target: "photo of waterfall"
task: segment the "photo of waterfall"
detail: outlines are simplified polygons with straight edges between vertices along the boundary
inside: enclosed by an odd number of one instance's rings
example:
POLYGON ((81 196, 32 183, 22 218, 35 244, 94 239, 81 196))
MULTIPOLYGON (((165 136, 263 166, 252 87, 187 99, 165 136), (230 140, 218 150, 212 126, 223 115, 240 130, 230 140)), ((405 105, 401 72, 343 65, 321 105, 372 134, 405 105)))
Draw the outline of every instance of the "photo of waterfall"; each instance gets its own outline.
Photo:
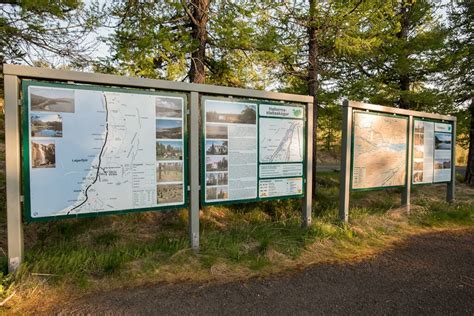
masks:
POLYGON ((55 141, 32 141, 31 143, 32 155, 31 153, 32 164, 31 162, 32 168, 55 168, 55 141))

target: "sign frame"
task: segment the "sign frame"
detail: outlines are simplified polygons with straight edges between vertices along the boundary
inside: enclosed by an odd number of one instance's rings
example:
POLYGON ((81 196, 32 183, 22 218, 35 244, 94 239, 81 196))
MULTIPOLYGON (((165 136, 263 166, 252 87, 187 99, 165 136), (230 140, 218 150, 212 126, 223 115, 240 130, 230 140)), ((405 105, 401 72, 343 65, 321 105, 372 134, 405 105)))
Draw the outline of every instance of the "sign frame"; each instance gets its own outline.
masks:
MULTIPOLYGON (((438 123, 450 124, 452 128, 451 129, 452 140, 451 157, 451 167, 455 166, 455 157, 453 156, 454 152, 455 141, 456 135, 453 134, 454 130, 455 121, 440 120, 432 119, 427 119, 423 117, 418 117, 414 116, 414 121, 411 132, 413 136, 415 133, 415 121, 427 122, 438 123)), ((413 181, 413 174, 411 178, 411 183, 412 187, 419 187, 428 185, 445 184, 449 184, 454 180, 444 181, 437 181, 439 182, 434 181, 434 171, 433 173, 433 180, 430 182, 423 182, 417 183, 413 181)), ((413 140, 412 147, 412 156, 411 158, 414 163, 414 155, 415 143, 413 140)), ((434 160, 434 149, 433 150, 433 162, 434 160)), ((433 172, 434 170, 434 164, 433 166, 433 172)), ((413 173, 413 167, 412 170, 413 173)))
POLYGON ((21 102, 21 117, 22 133, 21 137, 22 151, 22 185, 24 197, 23 215, 25 222, 41 222, 71 218, 89 218, 110 215, 114 215, 152 211, 164 211, 180 209, 188 207, 189 199, 187 192, 188 184, 188 170, 189 166, 188 149, 188 126, 187 122, 188 100, 188 96, 184 93, 163 91, 153 91, 141 89, 104 86, 98 84, 82 85, 64 82, 52 82, 36 80, 21 80, 22 99, 21 102), (98 212, 92 212, 66 215, 62 215, 38 217, 31 217, 30 166, 30 143, 31 137, 29 127, 29 95, 28 90, 29 86, 40 87, 64 88, 74 90, 82 90, 111 92, 128 93, 159 96, 168 96, 181 97, 183 100, 183 157, 183 203, 175 205, 166 205, 151 207, 98 212))
MULTIPOLYGON (((314 100, 312 96, 241 88, 154 79, 120 76, 109 74, 62 70, 7 64, 3 64, 3 69, 5 93, 5 134, 6 196, 7 229, 8 251, 8 268, 10 272, 17 270, 23 261, 24 257, 23 206, 22 183, 21 112, 21 80, 34 80, 50 82, 59 82, 86 85, 99 85, 105 87, 111 87, 180 93, 187 94, 188 114, 188 153, 189 185, 187 189, 189 205, 187 210, 189 215, 188 231, 190 248, 195 251, 199 251, 200 235, 199 227, 200 203, 200 195, 199 138, 200 130, 199 126, 200 114, 199 107, 200 95, 237 97, 277 102, 286 102, 302 104, 306 105, 308 119, 306 123, 306 136, 308 144, 312 144, 313 136, 311 132, 313 128, 313 104, 314 100)), ((312 191, 313 147, 307 145, 307 158, 306 183, 303 183, 305 190, 305 195, 302 199, 301 212, 302 227, 308 227, 312 221, 312 191)))
POLYGON ((408 158, 405 184, 401 187, 401 204, 409 212, 410 206, 411 190, 413 186, 412 180, 413 160, 413 149, 414 119, 417 118, 431 119, 439 121, 450 122, 452 126, 452 150, 451 154, 453 163, 451 170, 451 180, 448 182, 437 182, 432 184, 446 184, 447 188, 446 195, 446 201, 450 203, 454 201, 455 197, 455 180, 456 168, 454 159, 456 156, 456 117, 452 116, 432 113, 415 111, 354 101, 344 100, 342 106, 342 125, 341 166, 339 200, 339 217, 341 221, 348 222, 349 218, 350 200, 350 196, 352 189, 352 179, 353 127, 353 117, 354 111, 378 112, 390 115, 395 115, 406 116, 408 120, 407 153, 408 158))
POLYGON ((307 169, 307 118, 307 109, 303 103, 299 104, 294 102, 284 103, 261 99, 261 100, 241 98, 217 97, 207 95, 203 95, 200 100, 201 110, 201 140, 200 144, 201 148, 201 166, 200 174, 202 182, 200 196, 202 206, 223 205, 228 205, 246 203, 265 201, 293 199, 296 198, 302 198, 306 195, 307 169), (205 102, 209 100, 214 101, 218 101, 255 104, 256 108, 257 136, 256 134, 257 147, 256 149, 257 159, 256 163, 257 169, 257 175, 256 198, 236 200, 218 200, 214 202, 206 201, 205 196, 207 187, 205 183, 206 179, 206 169, 205 160, 206 156, 205 149, 206 136, 205 138, 206 122, 205 102), (260 116, 259 111, 259 104, 262 104, 297 107, 303 110, 303 116, 302 120, 304 125, 303 128, 303 158, 301 162, 267 163, 260 163, 260 149, 259 144, 260 128, 259 119, 264 118, 279 119, 286 120, 282 118, 267 116, 260 116), (301 194, 270 197, 263 198, 259 196, 259 185, 260 179, 264 180, 283 179, 290 179, 293 178, 302 178, 302 187, 303 189, 301 194), (293 164, 296 163, 301 163, 303 167, 301 176, 262 178, 260 176, 260 165, 279 164, 293 164))

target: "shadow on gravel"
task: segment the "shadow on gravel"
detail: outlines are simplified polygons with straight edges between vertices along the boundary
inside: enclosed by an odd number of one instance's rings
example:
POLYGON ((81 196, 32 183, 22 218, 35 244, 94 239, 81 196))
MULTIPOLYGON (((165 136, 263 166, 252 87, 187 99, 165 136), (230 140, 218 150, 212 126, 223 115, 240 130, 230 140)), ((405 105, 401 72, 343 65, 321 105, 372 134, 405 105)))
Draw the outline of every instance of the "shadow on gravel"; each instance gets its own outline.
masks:
POLYGON ((189 314, 274 314, 423 314, 474 314, 474 230, 462 230, 464 231, 433 233, 414 236, 382 254, 359 262, 339 264, 320 264, 292 274, 223 284, 188 284, 168 285, 160 284, 91 295, 58 308, 54 313, 103 314, 172 314, 176 315, 189 314))

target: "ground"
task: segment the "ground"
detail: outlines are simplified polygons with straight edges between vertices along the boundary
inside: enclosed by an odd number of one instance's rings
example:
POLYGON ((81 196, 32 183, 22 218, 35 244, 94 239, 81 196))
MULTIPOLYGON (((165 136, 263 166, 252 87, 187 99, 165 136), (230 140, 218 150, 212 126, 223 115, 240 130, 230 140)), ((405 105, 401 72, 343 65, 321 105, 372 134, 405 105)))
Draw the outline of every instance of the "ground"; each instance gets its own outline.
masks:
POLYGON ((326 263, 313 266, 300 271, 275 276, 221 284, 203 283, 171 284, 152 284, 134 288, 128 288, 90 295, 57 306, 48 312, 54 313, 93 314, 166 314, 172 315, 195 314, 203 315, 216 314, 256 314, 260 315, 291 314, 337 314, 341 315, 354 314, 473 314, 474 307, 474 230, 446 231, 416 235, 375 256, 343 263, 326 263))

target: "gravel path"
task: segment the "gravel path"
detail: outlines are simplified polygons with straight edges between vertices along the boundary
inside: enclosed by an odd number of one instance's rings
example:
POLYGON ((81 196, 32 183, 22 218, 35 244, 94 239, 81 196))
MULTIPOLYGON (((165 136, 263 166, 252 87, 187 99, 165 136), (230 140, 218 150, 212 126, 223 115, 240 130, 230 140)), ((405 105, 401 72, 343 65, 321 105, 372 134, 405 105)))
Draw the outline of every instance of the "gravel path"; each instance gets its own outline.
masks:
POLYGON ((399 244, 394 248, 375 257, 355 263, 333 264, 320 264, 295 273, 259 279, 223 284, 188 284, 168 285, 160 284, 131 289, 122 289, 82 298, 78 301, 60 306, 52 313, 107 314, 169 314, 173 315, 194 314, 202 315, 217 314, 271 315, 348 314, 427 314, 434 315, 451 314, 474 315, 474 229, 454 232, 431 233, 415 236, 399 244))

